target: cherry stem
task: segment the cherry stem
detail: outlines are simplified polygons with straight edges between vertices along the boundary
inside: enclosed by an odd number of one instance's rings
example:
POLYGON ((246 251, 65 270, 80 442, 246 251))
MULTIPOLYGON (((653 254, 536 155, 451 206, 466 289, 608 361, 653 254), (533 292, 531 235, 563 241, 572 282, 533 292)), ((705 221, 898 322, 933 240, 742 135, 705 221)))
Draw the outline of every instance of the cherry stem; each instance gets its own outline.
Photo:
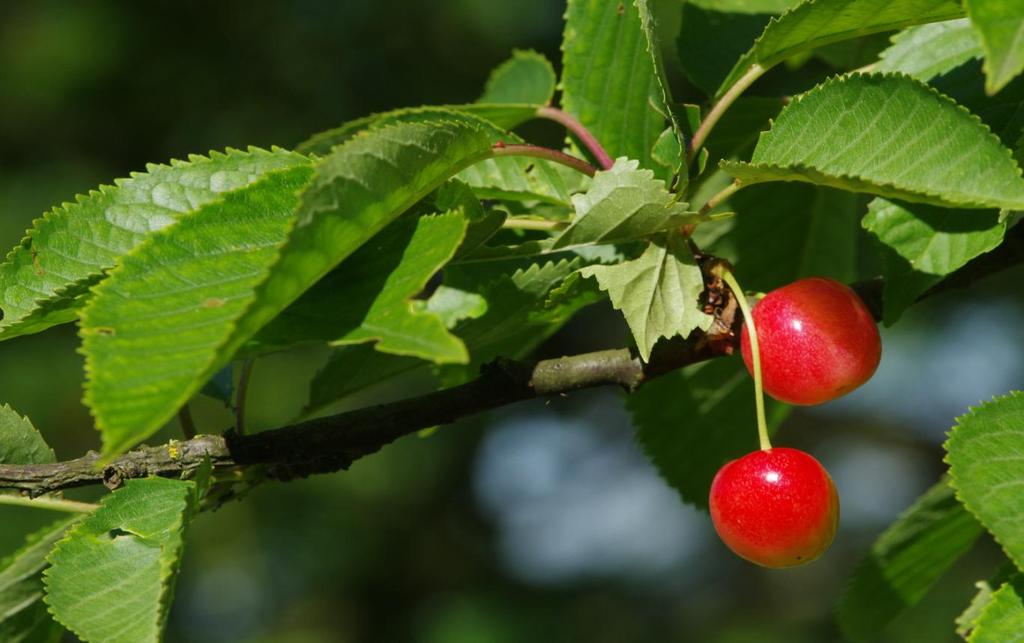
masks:
POLYGON ((768 450, 772 448, 769 438, 767 427, 762 379, 762 372, 758 339, 753 316, 743 291, 731 271, 725 270, 722 276, 736 298, 744 317, 749 336, 753 367, 753 373, 755 388, 755 401, 759 440, 761 450, 768 450))
POLYGON ((588 150, 601 168, 608 171, 613 165, 613 160, 593 134, 580 122, 569 114, 557 108, 546 106, 537 109, 535 113, 537 117, 554 121, 562 125, 577 138, 580 143, 588 150))
POLYGON ((766 71, 760 64, 753 64, 722 96, 713 106, 697 128, 689 144, 687 152, 687 164, 691 165, 697 154, 703 146, 708 136, 721 117, 738 97, 766 71))
POLYGON ((744 186, 739 180, 735 180, 725 188, 713 196, 699 209, 698 214, 703 215, 707 215, 713 209, 726 200, 744 186))
POLYGON ((505 156, 522 156, 538 158, 554 162, 571 168, 593 178, 598 169, 583 160, 553 149, 529 144, 507 144, 499 142, 492 146, 489 153, 483 158, 493 158, 505 156))

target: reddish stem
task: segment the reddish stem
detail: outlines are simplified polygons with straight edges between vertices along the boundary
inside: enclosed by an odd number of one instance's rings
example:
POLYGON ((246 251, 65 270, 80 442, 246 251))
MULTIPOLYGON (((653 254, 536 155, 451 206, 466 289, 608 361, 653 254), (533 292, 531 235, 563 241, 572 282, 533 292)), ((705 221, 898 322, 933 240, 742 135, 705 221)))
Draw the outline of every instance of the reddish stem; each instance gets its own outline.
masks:
POLYGON ((544 159, 550 161, 564 165, 593 178, 598 169, 583 160, 553 149, 529 144, 506 144, 500 142, 491 147, 489 157, 512 156, 524 156, 544 159))
POLYGON ((607 170, 613 166, 613 160, 593 134, 580 122, 568 113, 553 107, 545 106, 537 109, 536 113, 538 117, 554 121, 562 125, 576 137, 579 141, 592 155, 602 169, 607 170))

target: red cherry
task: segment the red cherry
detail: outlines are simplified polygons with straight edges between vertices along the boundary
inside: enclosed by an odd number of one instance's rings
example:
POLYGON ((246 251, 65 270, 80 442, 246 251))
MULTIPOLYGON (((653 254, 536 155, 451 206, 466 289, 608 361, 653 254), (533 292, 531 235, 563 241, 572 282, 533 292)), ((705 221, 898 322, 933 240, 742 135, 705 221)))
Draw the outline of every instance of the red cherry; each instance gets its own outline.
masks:
POLYGON ((709 501, 711 518, 719 537, 733 552, 749 561, 769 568, 783 568, 804 564, 817 558, 826 551, 834 539, 839 515, 839 498, 833 482, 827 472, 817 460, 805 452, 789 448, 774 448, 754 452, 725 464, 718 472, 712 482, 709 501))
MULTIPOLYGON (((873 317, 862 299, 847 286, 834 280, 816 277, 802 279, 768 293, 752 310, 758 335, 764 391, 778 400, 797 405, 813 405, 829 401, 852 391, 869 379, 877 368, 881 354, 881 341, 873 317)), ((741 336, 741 351, 748 370, 753 373, 748 331, 744 325, 741 336)))

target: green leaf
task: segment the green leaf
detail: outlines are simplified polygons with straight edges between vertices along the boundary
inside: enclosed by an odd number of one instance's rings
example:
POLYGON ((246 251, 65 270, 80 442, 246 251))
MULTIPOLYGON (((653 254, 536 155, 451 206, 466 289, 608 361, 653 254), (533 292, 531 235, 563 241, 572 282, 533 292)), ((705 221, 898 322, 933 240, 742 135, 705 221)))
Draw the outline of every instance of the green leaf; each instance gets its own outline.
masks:
POLYGON ((709 153, 709 163, 714 163, 721 159, 748 157, 755 145, 761 132, 767 129, 772 121, 783 107, 783 103, 779 98, 740 97, 722 117, 710 134, 704 147, 709 153))
POLYGON ((862 197, 851 193, 799 183, 774 183, 753 186, 737 193, 729 200, 728 208, 736 212, 736 217, 706 227, 719 229, 707 233, 721 235, 714 239, 698 239, 701 248, 732 261, 746 288, 766 292, 801 278, 812 276, 828 277, 844 282, 855 282, 859 277, 857 264, 859 249, 865 245, 866 234, 858 228, 863 211, 862 197))
POLYGON ((885 279, 884 294, 884 320, 887 325, 894 323, 921 294, 972 259, 995 248, 1002 242, 1006 227, 997 210, 983 211, 957 210, 926 205, 893 202, 878 198, 870 202, 868 214, 863 219, 863 227, 874 236, 882 246, 882 261, 885 279))
POLYGON ((793 55, 843 40, 914 25, 957 18, 964 15, 962 7, 954 0, 808 0, 770 21, 752 47, 734 66, 716 92, 719 97, 756 66, 766 70, 793 55))
POLYGON ((974 116, 924 84, 905 76, 859 74, 831 79, 799 97, 781 113, 770 131, 762 134, 749 164, 724 162, 722 168, 746 184, 768 181, 804 181, 848 190, 873 193, 880 196, 949 207, 1024 209, 1024 180, 1009 150, 974 116))
POLYGON ((927 491, 878 538, 867 557, 860 563, 838 604, 837 619, 845 636, 852 641, 874 641, 886 624, 905 609, 917 603, 946 571, 969 550, 982 531, 982 527, 957 500, 947 480, 942 480, 927 491))
POLYGON ((956 633, 963 638, 967 639, 975 627, 977 620, 992 601, 995 591, 1005 582, 1012 579, 1016 576, 1016 568, 1007 561, 996 573, 993 577, 987 580, 975 582, 975 586, 978 590, 966 609, 956 618, 956 633))
POLYGON ((471 253, 500 231, 508 215, 506 211, 493 208, 485 210, 475 194, 466 183, 453 178, 439 188, 432 199, 437 212, 460 210, 467 220, 467 227, 464 238, 455 256, 463 256, 471 253))
MULTIPOLYGON (((746 12, 734 11, 713 3, 704 4, 687 1, 682 4, 682 24, 676 44, 681 65, 689 80, 707 95, 713 95, 728 75, 736 61, 748 50, 767 25, 771 17, 771 12, 746 12)), ((729 112, 739 110, 738 105, 729 112)))
POLYGON ((989 531, 1019 569, 1024 568, 1024 495, 1019 492, 1024 483, 1024 393, 1012 392, 1006 396, 994 398, 960 417, 945 444, 952 482, 959 498, 989 531))
POLYGON ((42 464, 56 462, 55 454, 28 418, 22 416, 5 403, 0 408, 0 463, 11 464, 42 464))
POLYGON ((634 337, 642 359, 647 361, 656 342, 663 337, 686 336, 695 329, 707 329, 713 319, 698 307, 698 298, 704 289, 703 276, 684 240, 673 234, 651 243, 639 258, 615 265, 586 267, 580 271, 583 276, 596 278, 602 290, 607 291, 613 305, 623 313, 634 337))
POLYGON ((45 559, 55 543, 63 537, 68 527, 80 519, 76 517, 59 521, 29 536, 23 546, 0 563, 0 639, 6 643, 57 643, 62 637, 64 629, 52 619, 43 601, 43 587, 42 574, 47 565, 45 559))
POLYGON ((374 114, 347 122, 338 127, 316 134, 296 148, 296 152, 324 156, 330 154, 334 148, 350 140, 360 133, 369 130, 394 125, 400 123, 416 123, 457 118, 461 114, 488 122, 493 129, 504 132, 536 117, 537 106, 519 104, 499 105, 476 103, 472 104, 437 106, 424 106, 398 109, 374 114))
POLYGON ((1014 78, 1024 70, 1024 6, 1016 0, 964 0, 964 6, 970 18, 971 23, 978 35, 985 54, 984 68, 986 79, 986 90, 988 94, 995 94, 1014 78))
POLYGON ((466 363, 468 356, 462 342, 448 332, 446 322, 419 298, 429 282, 453 256, 466 231, 466 221, 459 210, 442 215, 403 217, 359 249, 262 329, 247 348, 255 352, 264 352, 306 342, 330 342, 338 345, 373 341, 378 351, 415 357, 440 363, 466 363))
POLYGON ((396 355, 391 355, 378 352, 367 344, 341 347, 332 352, 324 366, 314 377, 310 385, 310 398, 304 412, 309 413, 346 398, 392 378, 419 370, 426 370, 427 363, 419 359, 396 355))
POLYGON ((871 68, 874 72, 902 72, 925 82, 947 73, 972 59, 983 55, 980 44, 967 18, 910 27, 892 37, 892 45, 881 53, 879 61, 871 68))
POLYGON ((483 297, 477 294, 441 285, 434 292, 425 302, 419 299, 412 301, 414 310, 435 315, 440 319, 447 328, 452 328, 462 320, 478 318, 487 312, 487 302, 483 297))
POLYGON ((674 202, 674 196, 667 190, 663 181, 655 179, 653 171, 638 169, 638 161, 619 158, 610 170, 597 172, 587 193, 574 195, 572 201, 576 212, 572 222, 555 240, 552 249, 557 250, 580 245, 595 244, 610 244, 638 239, 697 219, 697 214, 687 211, 687 203, 674 202))
POLYGON ((304 168, 270 177, 214 207, 187 218, 163 235, 156 235, 98 287, 96 298, 83 316, 82 332, 89 376, 85 395, 104 437, 104 453, 115 454, 153 433, 261 328, 364 243, 456 172, 490 151, 488 136, 469 121, 401 124, 373 130, 346 143, 318 163, 295 215, 296 193, 308 181, 309 171, 304 168), (146 293, 144 298, 132 297, 135 291, 146 293))
POLYGON ((623 156, 639 160, 641 167, 652 167, 651 149, 665 126, 665 108, 653 58, 648 53, 648 44, 643 32, 639 11, 633 1, 612 2, 605 0, 569 0, 563 41, 562 106, 589 129, 613 158, 623 156))
MULTIPOLYGON (((703 509, 707 508, 711 482, 722 465, 757 448, 753 382, 739 358, 713 360, 670 373, 649 382, 626 398, 626 406, 632 416, 638 440, 665 480, 680 493, 683 501, 703 509)), ((768 405, 770 427, 773 431, 789 412, 787 406, 770 399, 768 405)))
POLYGON ((254 300, 254 289, 261 283, 291 227, 299 191, 314 173, 309 164, 269 174, 244 190, 235 191, 185 217, 177 225, 155 233, 122 261, 94 291, 94 299, 82 313, 80 332, 86 363, 85 403, 92 409, 107 454, 119 453, 155 432, 228 361, 229 356, 215 364, 211 363, 236 321, 254 300))
POLYGON ((351 329, 342 326, 336 327, 335 345, 376 341, 375 347, 378 351, 421 358, 440 363, 466 363, 469 357, 465 347, 459 339, 448 332, 445 322, 427 308, 413 306, 412 298, 422 291, 433 274, 444 266, 454 255, 465 234, 466 219, 457 211, 440 215, 421 217, 416 222, 415 229, 404 248, 401 262, 390 273, 358 326, 351 329))
POLYGON ((654 105, 669 122, 668 131, 676 144, 673 148, 675 159, 665 159, 664 156, 669 147, 663 143, 659 149, 663 158, 654 158, 654 152, 662 135, 657 136, 651 148, 651 159, 670 170, 664 177, 671 182, 685 162, 686 143, 683 126, 673 108, 677 104, 673 98, 664 65, 657 22, 651 0, 634 0, 635 7, 639 14, 641 28, 648 56, 653 66, 654 76, 660 96, 660 102, 654 105))
POLYGON ((47 594, 45 600, 56 619, 84 641, 108 643, 142 643, 161 640, 173 594, 183 546, 184 533, 195 508, 195 483, 161 478, 127 480, 124 487, 104 498, 100 508, 73 527, 46 558, 50 566, 43 574, 47 594))
POLYGON ((230 149, 225 153, 211 153, 210 157, 190 156, 188 162, 174 160, 168 165, 149 165, 146 173, 137 173, 60 206, 35 221, 22 242, 11 251, 0 268, 0 307, 4 312, 0 324, 0 340, 38 332, 55 325, 72 321, 88 297, 88 289, 103 277, 103 273, 113 267, 117 259, 137 246, 151 233, 172 224, 182 216, 226 193, 251 183, 266 172, 294 165, 302 160, 300 155, 277 149, 270 152, 251 147, 248 153, 230 149))
POLYGON ((486 84, 484 93, 478 102, 496 104, 529 104, 535 106, 542 106, 550 103, 556 87, 556 75, 550 62, 541 54, 534 51, 514 50, 511 58, 493 70, 486 84))
POLYGON ((973 627, 968 639, 972 643, 1011 643, 1021 640, 1024 629, 1024 575, 1017 574, 992 594, 973 623, 973 627))

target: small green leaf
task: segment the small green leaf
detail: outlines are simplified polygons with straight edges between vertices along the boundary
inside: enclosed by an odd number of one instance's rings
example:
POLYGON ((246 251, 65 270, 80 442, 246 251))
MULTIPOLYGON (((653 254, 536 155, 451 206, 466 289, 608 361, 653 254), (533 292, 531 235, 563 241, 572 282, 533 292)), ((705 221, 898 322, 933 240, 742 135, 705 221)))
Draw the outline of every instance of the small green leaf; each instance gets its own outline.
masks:
POLYGON ((641 27, 648 57, 653 65, 654 76, 660 95, 660 102, 654 104, 669 123, 667 130, 675 141, 674 159, 670 158, 668 164, 661 159, 654 158, 654 150, 659 149, 663 157, 669 148, 665 143, 658 149, 657 142, 662 137, 659 135, 651 149, 651 158, 669 170, 659 174, 659 178, 664 178, 670 182, 685 162, 686 143, 683 125, 673 108, 677 104, 673 98, 664 65, 658 27, 652 0, 634 0, 634 4, 639 14, 641 27))
POLYGON ((485 243, 500 230, 508 215, 505 211, 493 208, 485 210, 473 190, 466 183, 452 178, 439 188, 432 199, 436 212, 461 211, 467 220, 467 227, 464 238, 456 254, 458 256, 464 256, 474 251, 485 243))
POLYGON ((1007 561, 996 573, 992 578, 976 582, 975 586, 978 590, 966 609, 956 618, 956 634, 967 640, 975 626, 978 619, 991 602, 995 592, 1003 583, 1012 579, 1017 575, 1015 567, 1007 561))
POLYGON ((959 498, 989 531, 1019 569, 1024 569, 1024 496, 1019 490, 1024 484, 1024 393, 1012 392, 1006 396, 994 398, 959 418, 945 445, 953 485, 959 498))
POLYGON ((462 320, 478 318, 487 312, 487 302, 483 297, 477 294, 441 285, 436 290, 426 301, 416 300, 412 302, 414 310, 437 316, 447 328, 453 328, 462 320))
MULTIPOLYGON (((639 442, 666 482, 679 492, 684 502, 703 509, 707 508, 711 482, 722 465, 757 448, 753 382, 741 360, 733 358, 713 360, 670 373, 647 383, 626 398, 626 407, 631 413, 639 442)), ((773 431, 788 413, 788 406, 768 400, 770 427, 773 431)))
POLYGON ((707 329, 713 319, 698 307, 698 298, 704 289, 703 276, 684 240, 673 234, 651 243, 639 258, 615 265, 586 267, 580 271, 583 276, 596 278, 602 290, 607 291, 613 305, 623 313, 634 337, 643 361, 647 361, 655 344, 662 337, 686 336, 695 329, 707 329))
POLYGON ((1011 643, 1020 641, 1024 630, 1024 575, 1017 574, 997 589, 984 605, 974 622, 968 639, 969 643, 1011 643))
POLYGON ((964 15, 963 9, 956 0, 808 0, 770 21, 752 47, 734 66, 719 87, 717 97, 721 96, 756 65, 765 70, 794 55, 835 42, 913 25, 958 18, 964 15))
POLYGON ((42 464, 56 462, 55 454, 29 419, 20 415, 5 403, 0 408, 0 463, 11 464, 42 464))
POLYGON ((868 213, 863 220, 863 225, 882 245, 882 260, 885 280, 884 293, 884 320, 887 325, 894 323, 921 294, 972 259, 995 248, 1002 242, 1006 227, 997 210, 985 211, 956 210, 920 204, 899 203, 877 198, 870 203, 868 213))
POLYGON ((43 601, 43 585, 42 574, 47 565, 45 559, 55 543, 63 537, 67 529, 80 518, 76 517, 57 522, 28 537, 24 546, 0 562, 0 639, 6 643, 58 643, 65 630, 51 618, 43 601))
POLYGON ((971 24, 979 36, 985 55, 984 69, 986 77, 986 92, 991 95, 999 91, 1016 76, 1024 70, 1024 5, 1016 0, 964 0, 964 6, 970 18, 971 24))
POLYGON ((587 193, 572 196, 575 215, 571 223, 555 240, 552 249, 557 250, 580 245, 595 244, 611 244, 639 239, 694 220, 697 214, 687 212, 687 203, 675 202, 672 194, 668 192, 663 181, 655 179, 653 171, 638 169, 638 162, 620 158, 610 170, 597 172, 587 193))
POLYGON ((641 167, 652 167, 650 155, 653 145, 664 128, 666 112, 653 58, 648 54, 648 43, 641 24, 640 12, 632 0, 617 2, 606 0, 569 0, 563 41, 562 108, 577 118, 594 134, 612 158, 623 156, 639 160, 641 167))
POLYGON ((130 479, 124 487, 104 498, 100 508, 73 527, 46 558, 50 566, 43 574, 47 594, 45 600, 56 619, 83 640, 92 643, 142 643, 160 641, 172 599, 182 552, 184 533, 195 508, 194 483, 160 478, 130 479))
POLYGON ((556 76, 552 65, 543 55, 534 51, 514 50, 511 58, 493 70, 486 84, 484 93, 478 102, 496 104, 529 104, 535 106, 542 106, 550 103, 556 87, 556 76))
POLYGON ((350 329, 341 326, 336 328, 336 339, 331 343, 338 345, 376 341, 375 347, 378 351, 421 358, 440 363, 466 363, 469 358, 466 348, 458 338, 448 332, 444 321, 425 307, 416 307, 411 300, 426 286, 428 280, 453 257, 466 232, 466 220, 458 211, 441 215, 420 217, 416 222, 415 229, 404 248, 401 262, 391 271, 358 327, 350 329))
POLYGON ((874 641, 886 624, 905 609, 917 603, 946 571, 969 550, 983 530, 981 526, 956 499, 947 480, 942 480, 927 491, 878 538, 867 557, 860 563, 838 604, 838 621, 845 636, 852 641, 874 641))
POLYGON ((25 239, 10 252, 0 268, 0 305, 4 316, 0 323, 0 339, 7 339, 44 330, 55 325, 72 321, 88 297, 88 289, 102 278, 104 272, 113 267, 117 259, 137 246, 151 233, 172 224, 182 216, 230 191, 246 186, 267 172, 294 165, 303 157, 277 148, 270 152, 251 147, 247 153, 233 150, 204 157, 193 155, 186 161, 173 161, 168 165, 149 165, 146 173, 133 173, 130 178, 115 181, 115 186, 103 186, 71 203, 62 204, 34 222, 25 239))
POLYGON ((1024 180, 1009 150, 974 116, 924 84, 905 76, 859 74, 831 79, 799 97, 780 113, 771 130, 762 134, 749 164, 724 162, 721 167, 746 184, 768 181, 804 181, 854 191, 867 192, 889 198, 949 207, 1024 209, 1024 180))
POLYGON ((892 37, 892 45, 881 53, 879 61, 871 68, 874 72, 902 72, 925 82, 947 73, 972 59, 982 56, 980 43, 967 18, 910 27, 892 37))

